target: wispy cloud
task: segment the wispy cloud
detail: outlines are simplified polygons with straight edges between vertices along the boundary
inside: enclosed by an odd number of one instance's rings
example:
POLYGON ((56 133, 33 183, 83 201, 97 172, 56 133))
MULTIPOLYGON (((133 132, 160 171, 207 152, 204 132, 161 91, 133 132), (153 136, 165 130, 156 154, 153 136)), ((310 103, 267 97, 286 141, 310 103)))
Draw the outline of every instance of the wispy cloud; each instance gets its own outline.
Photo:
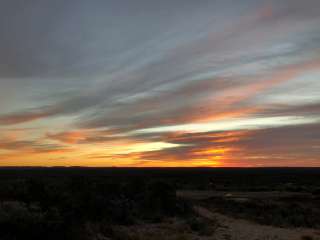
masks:
MULTIPOLYGON (((320 98, 316 96, 317 75, 320 71, 320 33, 319 29, 320 19, 318 12, 320 5, 318 0, 253 1, 249 0, 187 1, 183 4, 178 0, 151 3, 147 0, 125 1, 126 9, 118 0, 98 1, 71 0, 67 4, 61 0, 53 2, 48 0, 26 2, 5 0, 0 11, 0 33, 3 37, 0 42, 0 130, 9 134, 0 134, 0 159, 9 152, 11 161, 24 153, 30 156, 42 155, 44 163, 56 153, 63 163, 73 164, 70 159, 75 157, 83 165, 155 165, 182 166, 283 164, 288 165, 299 165, 304 158, 306 165, 316 165, 317 140, 303 134, 303 129, 317 132, 320 115, 320 98), (7 137, 18 129, 30 129, 20 136, 7 137), (278 146, 272 145, 273 138, 284 139, 278 146), (272 151, 259 144, 265 141, 272 151), (293 146, 295 153, 288 153, 293 146)), ((62 164, 55 161, 49 164, 62 164)))

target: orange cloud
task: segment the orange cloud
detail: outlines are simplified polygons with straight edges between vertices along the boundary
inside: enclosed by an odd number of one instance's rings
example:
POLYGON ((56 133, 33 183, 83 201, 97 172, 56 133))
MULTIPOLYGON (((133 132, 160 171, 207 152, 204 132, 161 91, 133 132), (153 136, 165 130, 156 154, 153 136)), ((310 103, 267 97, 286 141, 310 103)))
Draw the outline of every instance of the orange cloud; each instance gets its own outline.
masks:
POLYGON ((80 130, 78 131, 72 131, 64 132, 53 134, 48 133, 47 136, 50 139, 57 140, 64 143, 73 144, 85 139, 87 136, 87 135, 84 131, 80 131, 80 130))
POLYGON ((0 116, 0 125, 11 125, 28 122, 36 120, 50 116, 51 114, 44 112, 24 112, 20 113, 17 113, 0 116))
POLYGON ((316 70, 320 69, 320 63, 319 59, 313 59, 313 60, 298 64, 290 65, 281 69, 275 70, 269 77, 262 79, 257 82, 252 83, 248 85, 236 87, 222 92, 222 95, 218 98, 214 97, 206 103, 212 108, 203 114, 199 113, 194 109, 188 117, 188 120, 205 121, 219 120, 234 117, 247 116, 254 113, 265 110, 267 106, 244 107, 239 104, 249 100, 254 97, 255 97, 272 88, 292 80, 302 74, 309 71, 316 70), (215 106, 210 106, 210 102, 214 103, 215 106))

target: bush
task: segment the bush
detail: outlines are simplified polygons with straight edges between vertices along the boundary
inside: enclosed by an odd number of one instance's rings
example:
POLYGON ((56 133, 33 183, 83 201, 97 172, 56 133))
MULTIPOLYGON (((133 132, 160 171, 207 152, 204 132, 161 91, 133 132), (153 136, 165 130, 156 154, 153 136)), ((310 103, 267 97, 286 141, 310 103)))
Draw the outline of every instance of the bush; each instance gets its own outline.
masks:
POLYGON ((0 205, 0 233, 1 239, 14 239, 14 236, 23 237, 27 236, 34 237, 42 236, 44 232, 45 228, 44 216, 42 212, 37 208, 29 208, 25 203, 19 202, 2 202, 0 205))
POLYGON ((187 223, 192 231, 197 232, 199 235, 204 236, 209 236, 213 234, 217 226, 216 227, 216 223, 211 222, 213 221, 208 221, 202 218, 196 217, 192 217, 187 220, 187 223))
POLYGON ((170 185, 164 182, 155 182, 150 185, 147 190, 144 201, 142 203, 142 212, 147 216, 151 217, 155 219, 160 218, 164 216, 170 216, 174 215, 177 211, 177 201, 175 189, 170 185))

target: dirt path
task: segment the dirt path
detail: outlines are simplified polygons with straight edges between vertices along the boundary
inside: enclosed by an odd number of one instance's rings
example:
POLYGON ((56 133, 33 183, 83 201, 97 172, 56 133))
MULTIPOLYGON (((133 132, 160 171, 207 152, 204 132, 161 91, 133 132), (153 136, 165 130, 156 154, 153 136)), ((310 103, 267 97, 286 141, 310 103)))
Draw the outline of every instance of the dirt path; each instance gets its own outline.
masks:
POLYGON ((277 228, 277 227, 261 225, 241 219, 235 219, 212 211, 200 206, 195 206, 194 208, 197 213, 201 216, 205 218, 213 220, 217 220, 221 227, 218 228, 214 238, 220 240, 303 240, 302 236, 308 236, 312 238, 306 238, 304 239, 320 240, 320 230, 309 229, 303 228, 295 229, 277 228))

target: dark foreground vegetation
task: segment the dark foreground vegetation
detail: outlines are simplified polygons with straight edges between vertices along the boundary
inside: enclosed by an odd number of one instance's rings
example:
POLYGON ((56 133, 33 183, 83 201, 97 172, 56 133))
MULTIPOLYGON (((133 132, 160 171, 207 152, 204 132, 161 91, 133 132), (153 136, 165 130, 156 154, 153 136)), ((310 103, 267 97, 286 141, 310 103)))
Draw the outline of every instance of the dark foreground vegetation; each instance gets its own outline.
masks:
POLYGON ((204 201, 206 206, 212 207, 215 211, 232 216, 233 217, 251 220, 265 225, 270 225, 278 227, 297 227, 316 228, 320 229, 320 196, 304 196, 302 195, 298 197, 286 197, 280 198, 276 197, 269 199, 256 199, 252 198, 248 199, 237 199, 215 198, 211 198, 204 201))
POLYGON ((320 227, 320 209, 319 199, 320 186, 320 169, 126 169, 110 168, 106 169, 84 168, 1 168, 0 173, 0 240, 31 239, 124 239, 133 239, 123 234, 122 227, 147 224, 160 223, 172 218, 184 220, 182 228, 188 228, 201 234, 210 234, 211 229, 206 229, 206 223, 198 219, 192 209, 193 201, 176 197, 176 189, 194 190, 227 191, 279 191, 296 192, 306 194, 295 198, 279 198, 275 197, 271 199, 226 199, 222 197, 210 198, 196 202, 233 216, 247 219, 261 223, 285 227, 320 227))

